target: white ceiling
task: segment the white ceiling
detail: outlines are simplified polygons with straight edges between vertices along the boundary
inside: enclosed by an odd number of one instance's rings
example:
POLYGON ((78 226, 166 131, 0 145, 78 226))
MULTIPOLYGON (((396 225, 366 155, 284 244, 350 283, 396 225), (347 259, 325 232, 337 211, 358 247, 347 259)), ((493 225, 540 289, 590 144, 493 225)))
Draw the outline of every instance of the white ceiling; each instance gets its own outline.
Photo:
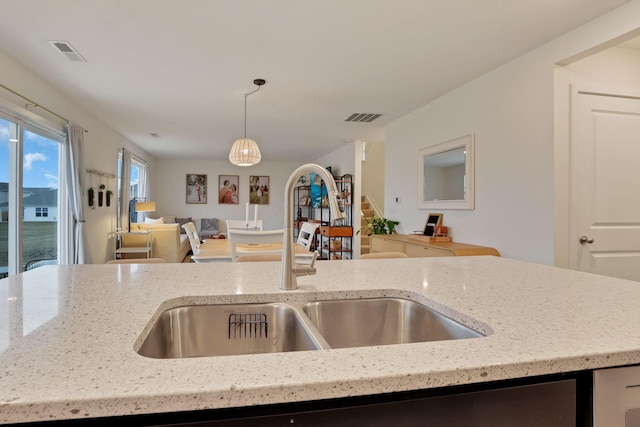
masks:
POLYGON ((468 81, 628 1, 624 0, 170 0, 0 0, 0 48, 69 96, 126 137, 157 157, 225 159, 234 140, 243 136, 244 94, 254 89, 253 79, 264 78, 268 83, 248 98, 248 136, 257 140, 266 161, 307 161, 336 149, 349 140, 384 141, 384 125, 404 115, 468 81), (51 47, 48 40, 69 41, 88 62, 71 62, 51 47), (382 117, 371 123, 349 123, 344 120, 353 113, 382 113, 382 117), (160 139, 151 138, 150 133, 160 133, 160 139))

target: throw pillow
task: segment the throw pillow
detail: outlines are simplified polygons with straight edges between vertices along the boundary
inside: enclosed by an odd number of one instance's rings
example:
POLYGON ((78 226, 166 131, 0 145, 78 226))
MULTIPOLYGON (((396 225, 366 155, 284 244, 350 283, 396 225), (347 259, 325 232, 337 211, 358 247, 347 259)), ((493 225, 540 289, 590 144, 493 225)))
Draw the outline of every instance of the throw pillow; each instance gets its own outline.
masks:
POLYGON ((176 223, 176 216, 168 216, 166 215, 162 217, 164 222, 162 223, 167 224, 171 224, 176 223))
POLYGON ((163 224, 163 220, 162 218, 156 219, 149 218, 145 218, 144 223, 147 224, 163 224))
POLYGON ((176 218, 176 223, 178 223, 180 227, 180 234, 186 234, 186 230, 182 227, 183 225, 189 222, 192 222, 192 218, 190 217, 186 217, 188 218, 176 218))
POLYGON ((212 236, 218 235, 219 231, 218 226, 218 222, 217 218, 202 218, 201 221, 200 234, 206 233, 207 235, 212 236))

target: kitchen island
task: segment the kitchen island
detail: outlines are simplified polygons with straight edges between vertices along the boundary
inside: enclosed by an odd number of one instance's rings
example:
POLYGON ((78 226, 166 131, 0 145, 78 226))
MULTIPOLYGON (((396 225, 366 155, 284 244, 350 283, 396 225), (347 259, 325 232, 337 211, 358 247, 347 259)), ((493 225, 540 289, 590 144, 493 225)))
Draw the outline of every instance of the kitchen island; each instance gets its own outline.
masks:
POLYGON ((300 278, 298 291, 279 291, 280 263, 147 264, 48 266, 0 281, 0 423, 32 422, 233 408, 430 389, 630 365, 640 363, 640 309, 640 283, 487 256, 473 257, 364 260, 317 263, 317 275, 300 278), (408 298, 422 303, 486 335, 480 338, 381 346, 234 356, 163 359, 146 358, 136 353, 151 322, 167 309, 184 305, 379 297, 408 298))

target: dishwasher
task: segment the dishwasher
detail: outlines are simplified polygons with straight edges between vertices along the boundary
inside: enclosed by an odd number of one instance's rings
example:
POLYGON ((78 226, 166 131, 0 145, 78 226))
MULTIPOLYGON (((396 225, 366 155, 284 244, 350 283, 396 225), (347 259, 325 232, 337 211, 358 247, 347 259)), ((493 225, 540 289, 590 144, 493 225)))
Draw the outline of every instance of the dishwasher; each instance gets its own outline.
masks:
POLYGON ((640 427, 640 366, 625 367, 596 370, 593 375, 593 397, 594 427, 640 427))
MULTIPOLYGON (((238 408, 209 412, 204 417, 197 414, 185 414, 178 419, 168 419, 167 415, 161 415, 157 421, 148 417, 142 418, 143 424, 127 423, 129 425, 189 427, 329 427, 351 427, 358 425, 369 427, 461 427, 572 427, 589 425, 580 414, 577 394, 580 379, 569 374, 553 378, 541 378, 462 386, 443 389, 393 393, 385 396, 365 396, 323 401, 294 403, 261 407, 238 408)), ((587 409, 591 413, 590 405, 587 409)))

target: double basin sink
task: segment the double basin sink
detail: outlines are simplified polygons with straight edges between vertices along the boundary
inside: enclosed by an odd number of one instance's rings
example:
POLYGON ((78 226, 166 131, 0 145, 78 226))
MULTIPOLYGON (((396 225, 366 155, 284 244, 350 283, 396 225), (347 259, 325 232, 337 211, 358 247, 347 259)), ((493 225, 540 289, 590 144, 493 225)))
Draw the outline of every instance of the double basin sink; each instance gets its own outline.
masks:
POLYGON ((402 298, 383 297, 379 298, 326 300, 304 302, 195 305, 172 308, 162 313, 153 325, 137 351, 140 355, 152 358, 181 358, 300 351, 398 344, 483 337, 484 335, 420 303, 402 298))

